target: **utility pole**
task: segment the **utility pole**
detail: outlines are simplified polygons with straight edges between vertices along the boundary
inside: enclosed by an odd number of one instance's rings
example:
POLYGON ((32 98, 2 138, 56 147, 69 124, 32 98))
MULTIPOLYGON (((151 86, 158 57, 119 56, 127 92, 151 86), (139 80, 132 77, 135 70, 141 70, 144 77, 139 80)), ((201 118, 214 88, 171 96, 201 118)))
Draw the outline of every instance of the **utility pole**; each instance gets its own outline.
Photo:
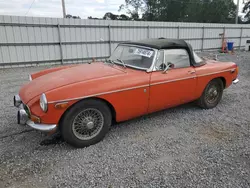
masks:
POLYGON ((236 16, 235 23, 236 24, 238 24, 238 20, 239 6, 239 0, 237 0, 236 16))
POLYGON ((65 0, 62 0, 62 6, 63 14, 63 18, 66 18, 66 11, 65 4, 65 0))

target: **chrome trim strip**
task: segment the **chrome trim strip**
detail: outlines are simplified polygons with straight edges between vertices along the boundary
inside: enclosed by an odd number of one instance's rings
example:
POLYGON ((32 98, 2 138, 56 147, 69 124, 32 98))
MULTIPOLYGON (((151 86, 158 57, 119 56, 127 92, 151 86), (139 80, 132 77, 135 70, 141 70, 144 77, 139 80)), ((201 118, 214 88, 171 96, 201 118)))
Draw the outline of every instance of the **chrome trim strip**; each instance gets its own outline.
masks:
POLYGON ((158 85, 162 84, 167 83, 178 81, 189 79, 200 77, 216 74, 224 72, 227 72, 233 70, 231 69, 227 70, 226 70, 218 72, 207 74, 195 76, 189 77, 178 79, 171 80, 162 82, 155 83, 153 84, 145 85, 134 87, 123 89, 117 90, 106 92, 95 94, 87 96, 74 98, 67 99, 55 101, 51 101, 47 103, 49 104, 58 103, 71 101, 83 99, 97 96, 102 95, 104 95, 114 93, 125 91, 147 87, 151 86, 158 85))
POLYGON ((143 85, 141 86, 134 87, 123 89, 117 90, 106 92, 96 94, 82 97, 67 99, 55 101, 52 101, 48 102, 48 104, 59 103, 71 101, 78 100, 86 98, 94 97, 96 96, 108 94, 120 92, 125 91, 136 89, 147 87, 149 87, 149 85, 143 85))
MULTIPOLYGON (((155 58, 153 63, 152 70, 150 71, 150 70, 146 72, 149 72, 153 72, 160 71, 156 69, 156 64, 158 60, 158 58, 157 58, 159 54, 159 52, 160 54, 162 50, 163 52, 164 54, 164 50, 161 49, 161 50, 157 50, 157 55, 156 53, 155 58)), ((165 54, 164 57, 163 62, 165 62, 165 54)))
POLYGON ((216 74, 230 71, 230 72, 234 70, 235 69, 229 69, 227 70, 221 71, 207 74, 199 75, 196 76, 199 77, 200 77, 212 75, 216 74))
MULTIPOLYGON (((127 66, 123 68, 125 68, 130 67, 128 68, 133 68, 145 71, 149 69, 145 68, 143 68, 131 65, 127 64, 124 65, 127 66)), ((123 64, 117 62, 114 64, 117 64, 123 66, 123 64)))
POLYGON ((166 83, 174 82, 184 80, 196 78, 196 76, 192 76, 194 77, 189 77, 178 79, 171 80, 167 81, 159 82, 151 84, 149 85, 151 86, 158 85, 166 83))
POLYGON ((130 44, 128 40, 127 42, 129 43, 124 42, 119 44, 118 46, 122 45, 120 46, 126 46, 139 47, 152 50, 157 50, 157 49, 145 46, 142 45, 130 44))
POLYGON ((148 68, 146 72, 149 73, 154 71, 152 70, 154 70, 157 59, 157 58, 159 51, 160 50, 154 49, 155 53, 155 55, 152 62, 151 67, 149 69, 148 68))

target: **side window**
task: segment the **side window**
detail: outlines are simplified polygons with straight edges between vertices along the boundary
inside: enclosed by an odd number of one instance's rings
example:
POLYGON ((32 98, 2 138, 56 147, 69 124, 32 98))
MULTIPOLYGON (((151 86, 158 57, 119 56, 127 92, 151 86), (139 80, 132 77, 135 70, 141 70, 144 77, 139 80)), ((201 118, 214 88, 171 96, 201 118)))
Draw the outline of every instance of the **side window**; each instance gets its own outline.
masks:
POLYGON ((174 68, 185 68, 190 67, 190 62, 189 55, 185 49, 171 49, 163 51, 165 52, 165 64, 172 63, 174 66, 174 68))

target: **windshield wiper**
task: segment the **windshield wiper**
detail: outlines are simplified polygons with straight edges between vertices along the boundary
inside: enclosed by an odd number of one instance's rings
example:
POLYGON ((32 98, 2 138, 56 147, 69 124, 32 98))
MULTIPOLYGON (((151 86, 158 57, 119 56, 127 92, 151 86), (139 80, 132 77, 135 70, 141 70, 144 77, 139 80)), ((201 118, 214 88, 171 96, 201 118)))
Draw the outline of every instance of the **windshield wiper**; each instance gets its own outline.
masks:
POLYGON ((126 65, 123 60, 119 59, 116 60, 120 62, 123 64, 124 68, 126 68, 126 65))
POLYGON ((110 59, 106 59, 106 61, 104 61, 113 65, 115 65, 115 62, 114 61, 110 59))

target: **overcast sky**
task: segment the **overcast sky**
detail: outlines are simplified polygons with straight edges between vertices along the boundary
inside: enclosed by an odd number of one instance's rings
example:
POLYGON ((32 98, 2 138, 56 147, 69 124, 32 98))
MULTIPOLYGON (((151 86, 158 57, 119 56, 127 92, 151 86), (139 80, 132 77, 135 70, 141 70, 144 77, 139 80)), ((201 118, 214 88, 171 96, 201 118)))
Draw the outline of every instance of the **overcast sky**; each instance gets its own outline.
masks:
MULTIPOLYGON (((12 15, 25 16, 27 13, 27 16, 51 17, 62 17, 62 9, 61 0, 35 0, 30 10, 29 9, 30 5, 32 4, 33 0, 0 0, 0 15, 12 15)), ((125 2, 125 0, 65 0, 67 14, 77 15, 83 18, 87 18, 88 16, 101 17, 107 12, 112 12, 118 14, 119 6, 125 2)))
MULTIPOLYGON (((62 11, 61 0, 0 0, 0 15, 9 15, 28 16, 51 17, 62 17, 62 11), (31 8, 30 7, 33 1, 34 2, 31 8)), ((82 18, 87 18, 88 16, 97 17, 102 17, 107 12, 111 12, 117 14, 122 14, 118 12, 119 6, 125 2, 125 0, 65 0, 66 6, 66 10, 67 14, 70 14, 79 16, 82 18)), ((240 0, 242 5, 243 0, 240 0)), ((238 0, 234 0, 235 2, 238 0)))

